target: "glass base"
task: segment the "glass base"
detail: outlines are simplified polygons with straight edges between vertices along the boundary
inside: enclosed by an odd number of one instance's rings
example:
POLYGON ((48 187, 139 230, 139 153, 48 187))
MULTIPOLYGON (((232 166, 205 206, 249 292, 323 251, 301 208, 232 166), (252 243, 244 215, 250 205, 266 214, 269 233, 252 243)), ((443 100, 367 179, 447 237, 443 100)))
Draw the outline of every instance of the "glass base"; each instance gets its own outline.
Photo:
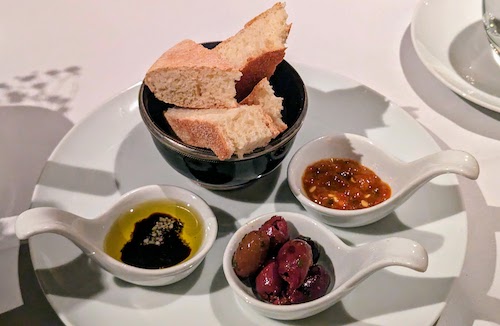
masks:
POLYGON ((494 61, 500 66, 500 54, 499 50, 496 45, 490 42, 491 50, 494 61))

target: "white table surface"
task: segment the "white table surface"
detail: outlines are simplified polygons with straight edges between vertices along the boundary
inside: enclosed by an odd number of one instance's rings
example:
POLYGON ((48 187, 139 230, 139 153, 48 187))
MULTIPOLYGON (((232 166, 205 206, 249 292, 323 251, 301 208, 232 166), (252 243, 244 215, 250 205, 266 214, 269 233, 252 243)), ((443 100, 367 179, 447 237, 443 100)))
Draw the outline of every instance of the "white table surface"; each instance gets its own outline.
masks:
MULTIPOLYGON (((200 42, 224 39, 240 29, 243 23, 270 6, 275 2, 250 0, 174 1, 170 0, 74 1, 53 0, 39 1, 3 1, 0 15, 0 237, 0 325, 44 325, 61 324, 40 290, 30 262, 28 247, 10 236, 13 217, 29 207, 31 195, 38 176, 49 154, 65 133, 106 100, 141 80, 146 70, 162 52, 180 40, 187 38, 200 42), (37 88, 26 87, 39 80, 37 88)), ((443 148, 454 148, 468 151, 478 159, 482 173, 477 181, 459 179, 468 217, 468 244, 465 262, 461 275, 455 281, 445 309, 437 325, 500 325, 500 205, 498 169, 500 165, 500 114, 469 103, 445 87, 427 71, 417 56, 411 40, 410 25, 417 0, 381 0, 319 1, 289 0, 286 7, 293 26, 288 41, 287 60, 344 75, 370 87, 397 103, 418 120, 435 138, 443 148)))

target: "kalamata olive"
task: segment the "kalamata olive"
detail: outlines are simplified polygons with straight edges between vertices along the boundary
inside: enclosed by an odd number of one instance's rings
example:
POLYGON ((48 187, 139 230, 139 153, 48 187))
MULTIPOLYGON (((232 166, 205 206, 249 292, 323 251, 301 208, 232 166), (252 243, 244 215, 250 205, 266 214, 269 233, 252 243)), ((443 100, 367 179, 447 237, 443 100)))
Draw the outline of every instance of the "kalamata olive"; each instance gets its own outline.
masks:
POLYGON ((271 241, 270 248, 276 248, 282 245, 289 240, 288 225, 284 218, 276 215, 272 217, 261 226, 259 230, 266 233, 270 237, 271 241))
POLYGON ((280 276, 278 272, 278 265, 275 260, 271 260, 264 266, 257 276, 255 282, 255 288, 257 293, 263 300, 267 301, 271 301, 272 298, 281 295, 282 287, 284 282, 280 276))
POLYGON ((294 239, 285 243, 280 249, 277 256, 278 268, 279 275, 289 284, 289 291, 293 291, 303 284, 305 280, 309 270, 313 263, 312 258, 312 250, 310 245, 306 241, 299 239, 294 239))
POLYGON ((313 257, 313 264, 315 264, 317 263, 319 259, 320 253, 319 247, 317 243, 309 237, 303 236, 304 235, 300 235, 296 238, 299 239, 301 239, 305 241, 311 246, 313 257))
POLYGON ((255 231, 251 231, 242 238, 233 256, 232 262, 235 273, 241 278, 245 278, 257 272, 264 262, 266 258, 270 243, 270 239, 268 235, 263 232, 255 231))
POLYGON ((301 289, 301 287, 298 288, 283 296, 280 301, 280 304, 294 304, 303 303, 308 301, 308 297, 307 296, 301 289))
POLYGON ((309 270, 308 274, 304 283, 300 287, 293 291, 289 292, 286 296, 290 304, 294 304, 301 303, 314 300, 326 294, 326 292, 329 286, 331 281, 330 276, 322 265, 313 265, 309 270))

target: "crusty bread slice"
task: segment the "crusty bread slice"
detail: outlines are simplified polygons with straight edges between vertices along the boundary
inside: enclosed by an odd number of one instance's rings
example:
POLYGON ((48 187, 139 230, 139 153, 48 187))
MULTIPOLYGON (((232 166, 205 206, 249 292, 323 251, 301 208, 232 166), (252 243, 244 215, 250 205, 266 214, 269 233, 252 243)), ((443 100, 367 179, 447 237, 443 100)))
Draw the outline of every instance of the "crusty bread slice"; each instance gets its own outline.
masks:
POLYGON ((145 83, 159 100, 178 106, 189 108, 232 108, 237 107, 235 84, 240 78, 241 72, 215 52, 205 48, 201 45, 191 40, 184 40, 177 44, 162 55, 151 67, 146 74, 145 83))
POLYGON ((211 149, 219 159, 224 160, 229 158, 234 154, 240 157, 253 151, 257 148, 265 146, 274 138, 287 128, 286 124, 281 120, 282 98, 276 97, 269 82, 266 78, 259 82, 248 97, 244 99, 239 107, 230 109, 200 109, 196 110, 181 108, 170 108, 164 114, 171 127, 178 137, 185 143, 193 146, 211 149))
POLYGON ((202 109, 196 110, 181 108, 171 108, 166 110, 164 114, 168 122, 178 137, 185 143, 193 146, 211 149, 220 160, 225 160, 235 154, 239 157, 251 152, 255 149, 267 145, 273 137, 276 132, 271 117, 265 113, 261 107, 257 106, 248 106, 244 105, 236 108, 226 109, 202 109))
POLYGON ((286 24, 288 16, 286 12, 284 3, 278 2, 271 8, 257 16, 245 24, 244 28, 235 35, 220 43, 214 50, 240 70, 243 74, 236 86, 237 93, 236 98, 239 101, 246 97, 252 90, 257 83, 264 78, 269 78, 274 72, 278 64, 283 60, 285 53, 285 44, 292 24, 286 24))
POLYGON ((272 118, 274 124, 278 130, 278 134, 282 132, 287 129, 287 125, 282 121, 282 116, 281 112, 283 108, 282 101, 283 103, 283 98, 275 96, 274 91, 267 78, 264 78, 256 85, 252 91, 240 104, 249 105, 257 105, 261 106, 266 113, 272 118))

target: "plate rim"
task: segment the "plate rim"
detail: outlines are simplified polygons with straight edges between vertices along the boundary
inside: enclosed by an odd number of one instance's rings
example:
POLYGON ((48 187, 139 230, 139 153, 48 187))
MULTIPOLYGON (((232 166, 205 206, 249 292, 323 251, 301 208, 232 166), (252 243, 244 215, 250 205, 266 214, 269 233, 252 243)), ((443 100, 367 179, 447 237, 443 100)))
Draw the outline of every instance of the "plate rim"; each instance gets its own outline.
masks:
MULTIPOLYGON (((412 17, 410 27, 411 40, 418 57, 429 72, 443 84, 461 97, 467 100, 492 111, 500 113, 500 99, 498 99, 494 96, 475 87, 461 78, 455 70, 451 69, 445 64, 441 65, 448 71, 452 71, 452 75, 456 75, 458 77, 455 82, 451 81, 436 69, 434 65, 427 60, 420 45, 422 41, 418 39, 416 29, 418 28, 418 24, 414 24, 423 13, 424 9, 434 1, 442 1, 440 0, 420 0, 415 7, 412 17), (472 94, 465 95, 466 87, 473 89, 483 97, 487 99, 486 101, 472 94), (463 85, 463 88, 459 87, 463 85)), ((462 4, 462 1, 458 1, 457 4, 462 4)))

